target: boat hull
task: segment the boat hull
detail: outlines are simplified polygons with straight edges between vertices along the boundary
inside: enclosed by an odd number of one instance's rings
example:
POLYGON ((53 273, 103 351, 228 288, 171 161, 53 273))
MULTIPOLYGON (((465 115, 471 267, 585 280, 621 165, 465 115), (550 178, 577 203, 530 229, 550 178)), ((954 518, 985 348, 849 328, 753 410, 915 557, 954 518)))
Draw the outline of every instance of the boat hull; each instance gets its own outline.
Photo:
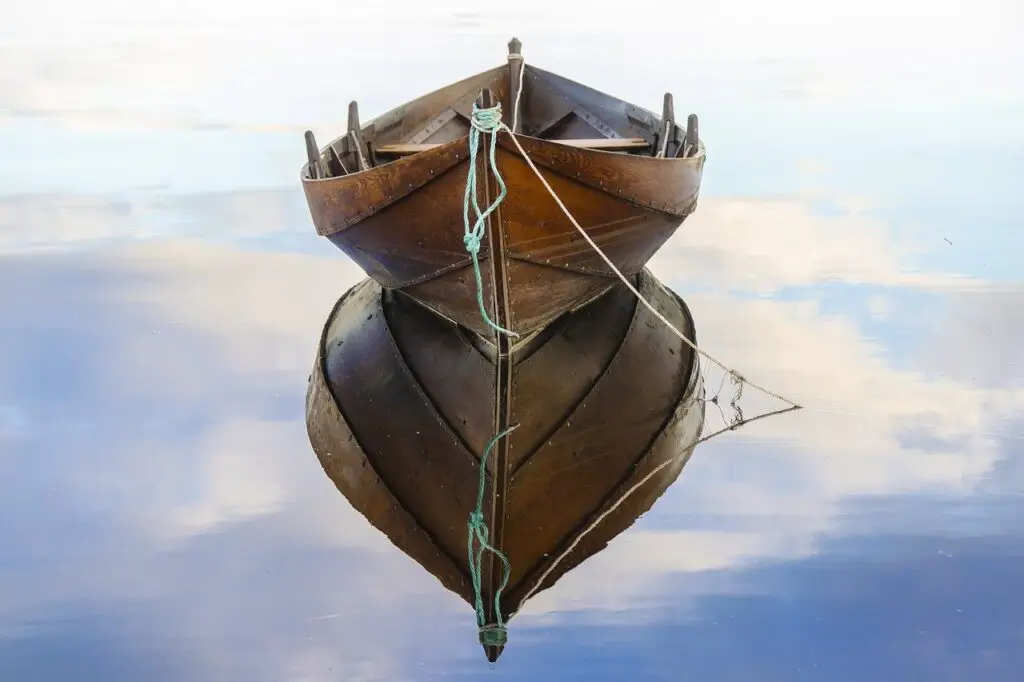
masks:
MULTIPOLYGON (((483 87, 508 108, 508 70, 495 68, 384 114, 366 126, 363 133, 377 142, 401 142, 452 99, 451 120, 429 138, 437 147, 359 171, 320 178, 305 166, 301 179, 315 230, 350 257, 383 288, 400 290, 442 315, 483 335, 493 334, 480 315, 475 276, 463 241, 465 188, 470 170, 466 112, 483 87)), ((527 122, 562 121, 554 128, 531 124, 525 130, 569 136, 562 141, 523 134, 516 136, 525 153, 584 230, 622 273, 634 277, 696 207, 705 158, 702 144, 690 156, 657 157, 570 146, 571 137, 590 125, 574 113, 584 105, 627 134, 644 135, 661 124, 652 113, 530 66, 523 77, 529 86, 522 107, 527 122)), ((498 133, 497 167, 508 193, 491 219, 480 252, 485 304, 489 317, 520 334, 530 333, 615 286, 617 275, 581 236, 534 173, 508 132, 498 133)), ((498 186, 482 153, 477 160, 481 207, 497 194, 498 186)), ((347 148, 347 141, 339 138, 331 147, 347 148)), ((329 167, 329 154, 320 159, 329 167)))

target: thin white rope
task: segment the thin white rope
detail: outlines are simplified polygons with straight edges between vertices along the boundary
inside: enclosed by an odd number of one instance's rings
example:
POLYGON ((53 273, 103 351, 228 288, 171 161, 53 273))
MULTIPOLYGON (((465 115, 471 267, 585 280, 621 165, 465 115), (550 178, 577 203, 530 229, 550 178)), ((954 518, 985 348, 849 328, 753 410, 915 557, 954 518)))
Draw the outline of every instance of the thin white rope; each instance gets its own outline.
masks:
POLYGON ((666 120, 663 125, 663 129, 660 142, 659 149, 657 153, 657 158, 664 158, 666 154, 669 137, 671 121, 666 120))
POLYGON ((521 96, 524 90, 525 60, 521 55, 510 55, 510 58, 518 58, 520 62, 519 84, 513 106, 513 114, 511 130, 513 134, 517 127, 520 105, 521 96))
MULTIPOLYGON (((509 614, 507 618, 511 618, 518 613, 519 609, 541 586, 554 569, 575 549, 585 536, 593 530, 606 518, 610 515, 630 496, 663 470, 674 463, 678 463, 678 457, 671 457, 657 466, 640 480, 624 492, 618 500, 593 520, 553 562, 520 600, 514 612, 509 614)), ((795 405, 790 407, 759 415, 739 424, 728 426, 701 438, 694 442, 689 448, 694 448, 698 445, 727 431, 760 419, 797 409, 795 405)))
MULTIPOLYGON (((699 348, 670 322, 666 316, 659 312, 636 289, 626 276, 594 242, 580 223, 572 215, 552 188, 548 181, 527 154, 515 133, 507 125, 501 126, 508 132, 523 159, 548 191, 551 197, 580 234, 637 299, 675 335, 695 352, 706 357, 738 381, 744 382, 773 397, 799 408, 797 403, 749 380, 706 351, 699 348)), ((523 90, 522 76, 526 68, 526 60, 520 56, 521 64, 519 71, 519 87, 515 97, 512 123, 514 129, 519 102, 523 90)))
POLYGON ((648 301, 641 294, 591 238, 569 211, 534 164, 529 155, 518 141, 517 136, 509 131, 511 138, 526 162, 568 219, 591 247, 604 261, 623 283, 644 306, 681 340, 697 353, 705 357, 738 380, 746 383, 770 396, 794 406, 798 406, 796 403, 743 377, 739 372, 729 367, 705 351, 699 348, 682 332, 677 328, 648 301))
POLYGON ((337 160, 345 175, 350 174, 347 168, 343 162, 341 158, 341 154, 339 154, 332 143, 330 145, 331 149, 334 153, 337 160))
POLYGON ((349 141, 351 146, 353 146, 356 152, 360 168, 360 171, 368 170, 369 166, 362 152, 361 145, 354 131, 350 131, 349 135, 350 137, 349 141))

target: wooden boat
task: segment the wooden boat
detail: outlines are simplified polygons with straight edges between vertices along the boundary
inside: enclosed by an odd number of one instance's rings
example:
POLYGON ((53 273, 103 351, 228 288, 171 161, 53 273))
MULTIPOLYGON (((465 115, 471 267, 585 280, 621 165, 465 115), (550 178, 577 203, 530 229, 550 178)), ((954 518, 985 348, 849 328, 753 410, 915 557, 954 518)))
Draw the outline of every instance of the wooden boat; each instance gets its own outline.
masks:
MULTIPOLYGON (((519 428, 498 441, 487 460, 483 514, 493 546, 509 558, 511 571, 496 611, 493 600, 504 574, 502 563, 485 553, 481 589, 487 628, 519 610, 525 600, 601 549, 654 503, 684 467, 701 432, 704 417, 703 386, 695 354, 619 284, 592 303, 562 317, 502 355, 478 335, 431 312, 400 291, 387 291, 368 278, 347 292, 331 311, 320 340, 307 394, 306 415, 309 440, 327 475, 355 508, 398 547, 472 605, 476 602, 467 557, 467 520, 478 495, 481 456, 489 439, 514 424, 519 428)), ((685 303, 643 270, 634 283, 657 310, 695 342, 693 322, 685 303)), ((496 660, 504 644, 480 637, 489 660, 496 660)))
MULTIPOLYGON (((347 131, 320 150, 311 132, 306 132, 307 159, 300 176, 316 231, 348 255, 385 289, 399 289, 437 312, 481 334, 493 335, 480 316, 474 273, 464 243, 464 199, 468 170, 470 121, 474 104, 501 103, 504 122, 514 131, 525 152, 582 227, 622 273, 635 276, 696 207, 705 154, 692 113, 684 128, 676 123, 672 95, 666 93, 662 116, 532 65, 524 65, 518 40, 511 41, 508 64, 485 71, 405 103, 362 126, 355 101, 350 105, 347 131)), ((563 313, 605 292, 617 282, 613 272, 582 238, 534 174, 507 133, 498 133, 497 168, 509 191, 490 220, 480 254, 485 302, 491 320, 522 335, 540 328, 563 313)), ((482 152, 476 159, 481 207, 499 191, 482 152)))

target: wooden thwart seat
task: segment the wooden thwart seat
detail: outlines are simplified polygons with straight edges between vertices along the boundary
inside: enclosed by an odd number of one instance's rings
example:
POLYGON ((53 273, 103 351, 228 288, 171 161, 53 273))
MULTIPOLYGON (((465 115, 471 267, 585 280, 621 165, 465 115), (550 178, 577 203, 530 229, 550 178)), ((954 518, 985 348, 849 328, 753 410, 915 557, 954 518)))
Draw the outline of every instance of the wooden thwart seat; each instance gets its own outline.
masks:
MULTIPOLYGON (((594 139, 580 139, 548 140, 563 145, 580 148, 605 150, 636 149, 649 147, 649 143, 644 138, 598 138, 594 139)), ((441 146, 441 144, 431 143, 424 143, 418 144, 409 143, 401 144, 381 145, 374 150, 379 154, 402 155, 411 155, 432 149, 441 146)))

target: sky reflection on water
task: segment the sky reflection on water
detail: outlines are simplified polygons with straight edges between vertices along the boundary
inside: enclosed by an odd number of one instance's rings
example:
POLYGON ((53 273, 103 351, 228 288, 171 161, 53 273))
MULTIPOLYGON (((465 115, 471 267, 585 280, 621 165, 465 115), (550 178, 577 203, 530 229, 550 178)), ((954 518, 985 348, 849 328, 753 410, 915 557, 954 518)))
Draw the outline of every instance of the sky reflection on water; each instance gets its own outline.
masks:
MULTIPOLYGON (((0 514, 0 680, 297 680, 428 679, 485 672, 470 610, 353 512, 321 471, 305 437, 303 397, 320 327, 336 298, 362 274, 314 234, 297 181, 304 124, 326 139, 353 97, 372 113, 502 59, 505 39, 519 30, 528 60, 656 109, 663 89, 675 90, 677 106, 698 111, 710 156, 699 211, 652 262, 653 271, 691 304, 701 344, 757 381, 803 401, 807 410, 753 425, 700 446, 676 484, 635 526, 531 603, 511 624, 509 647, 490 674, 505 678, 777 680, 1014 679, 1024 660, 1024 621, 1015 578, 1024 568, 1021 530, 1024 289, 1019 279, 1016 182, 1024 170, 1020 65, 1021 11, 1007 3, 974 3, 971 28, 952 21, 955 2, 934 7, 922 29, 915 13, 895 11, 873 57, 861 66, 824 38, 829 21, 812 14, 805 43, 753 45, 730 61, 726 47, 686 48, 671 68, 674 47, 633 36, 621 56, 662 65, 641 77, 583 39, 609 40, 614 21, 593 19, 569 36, 527 19, 448 14, 433 21, 442 32, 408 44, 430 57, 410 62, 396 43, 370 49, 365 71, 337 73, 341 53, 320 42, 321 61, 288 50, 342 19, 311 28, 254 13, 249 36, 214 16, 201 25, 103 22, 65 51, 31 29, 34 10, 20 8, 0 45, 0 148, 0 226, 0 514), (918 25, 917 57, 947 67, 965 46, 977 48, 956 67, 928 70, 895 48, 918 25), (956 120, 976 115, 968 162, 957 156, 956 120), (242 45, 246 59, 226 64, 219 56, 242 45), (943 88, 972 70, 953 100, 943 88), (941 40, 955 25, 961 39, 957 50, 941 40), (260 44, 259 35, 279 38, 273 51, 260 44)), ((699 45, 740 44, 708 11, 699 45)), ((408 18, 393 30, 405 36, 416 26, 408 18)))

